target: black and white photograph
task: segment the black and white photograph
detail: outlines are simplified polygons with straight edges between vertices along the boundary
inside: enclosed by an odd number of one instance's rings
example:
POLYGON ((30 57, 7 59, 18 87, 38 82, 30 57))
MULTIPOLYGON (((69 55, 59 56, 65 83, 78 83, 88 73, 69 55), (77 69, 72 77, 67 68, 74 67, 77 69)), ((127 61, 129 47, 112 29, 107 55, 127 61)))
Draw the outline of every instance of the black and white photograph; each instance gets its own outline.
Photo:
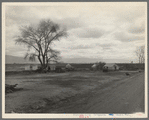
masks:
POLYGON ((5 118, 113 118, 148 118, 148 91, 147 46, 147 2, 33 2, 25 2, 21 3, 17 2, 3 2, 2 5, 2 91, 2 117, 5 118))

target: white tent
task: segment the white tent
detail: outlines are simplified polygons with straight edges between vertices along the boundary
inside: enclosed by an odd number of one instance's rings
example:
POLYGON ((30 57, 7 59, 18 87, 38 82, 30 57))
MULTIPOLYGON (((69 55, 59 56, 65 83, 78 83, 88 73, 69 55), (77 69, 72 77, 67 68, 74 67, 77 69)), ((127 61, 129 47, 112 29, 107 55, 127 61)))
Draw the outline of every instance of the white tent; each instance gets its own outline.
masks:
POLYGON ((93 64, 92 67, 93 70, 96 70, 97 68, 97 64, 93 64))
POLYGON ((67 68, 69 69, 73 67, 69 64, 67 64, 66 67, 67 68))
POLYGON ((97 66, 98 65, 94 64, 93 63, 92 68, 96 68, 97 66))

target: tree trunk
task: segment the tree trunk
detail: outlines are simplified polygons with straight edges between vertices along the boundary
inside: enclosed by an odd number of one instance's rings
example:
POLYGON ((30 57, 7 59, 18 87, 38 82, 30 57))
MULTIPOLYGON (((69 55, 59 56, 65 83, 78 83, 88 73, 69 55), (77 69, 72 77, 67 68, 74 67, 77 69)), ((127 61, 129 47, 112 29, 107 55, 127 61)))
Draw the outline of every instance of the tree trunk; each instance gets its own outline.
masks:
POLYGON ((40 56, 39 54, 38 59, 40 62, 40 63, 42 67, 42 62, 40 56))
POLYGON ((47 63, 45 57, 47 56, 42 56, 43 58, 42 71, 46 73, 48 71, 47 67, 47 63))
POLYGON ((43 56, 43 67, 45 67, 45 56, 43 56))

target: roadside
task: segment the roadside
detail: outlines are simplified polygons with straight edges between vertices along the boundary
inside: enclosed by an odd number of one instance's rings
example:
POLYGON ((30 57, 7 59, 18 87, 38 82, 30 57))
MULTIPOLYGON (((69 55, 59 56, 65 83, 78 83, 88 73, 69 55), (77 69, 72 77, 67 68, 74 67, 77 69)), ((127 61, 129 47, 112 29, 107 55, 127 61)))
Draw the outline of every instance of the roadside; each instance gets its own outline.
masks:
MULTIPOLYGON (((23 75, 7 76, 6 81, 8 83, 13 83, 11 84, 18 82, 20 88, 23 88, 23 90, 19 91, 6 95, 6 112, 9 113, 13 111, 13 112, 20 113, 50 113, 56 112, 54 113, 65 112, 75 112, 75 109, 71 110, 68 110, 72 107, 82 104, 82 106, 86 106, 88 104, 88 100, 92 103, 90 99, 96 96, 101 95, 106 93, 114 87, 116 87, 121 84, 124 84, 126 80, 123 79, 129 79, 129 77, 122 73, 118 72, 109 73, 89 72, 69 72, 71 73, 53 74, 45 74, 23 75)), ((133 72, 132 76, 136 75, 136 73, 134 74, 133 72)), ((79 112, 79 111, 77 109, 76 107, 76 111, 79 112)))
POLYGON ((92 91, 88 92, 87 94, 79 95, 68 100, 62 103, 56 104, 57 107, 47 110, 47 112, 56 113, 128 113, 143 112, 145 111, 144 100, 144 75, 145 74, 141 73, 137 75, 129 78, 122 81, 116 82, 112 82, 112 84, 108 84, 104 86, 101 88, 97 88, 92 91))

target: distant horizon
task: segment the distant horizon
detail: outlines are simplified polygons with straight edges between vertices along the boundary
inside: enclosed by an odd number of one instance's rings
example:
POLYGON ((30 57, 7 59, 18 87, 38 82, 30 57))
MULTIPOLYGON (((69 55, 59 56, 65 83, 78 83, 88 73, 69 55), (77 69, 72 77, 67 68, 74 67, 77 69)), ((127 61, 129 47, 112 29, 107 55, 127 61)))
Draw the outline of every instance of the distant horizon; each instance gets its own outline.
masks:
MULTIPOLYGON (((101 62, 110 63, 131 63, 131 61, 127 61, 129 62, 125 61, 127 62, 120 61, 122 59, 107 59, 103 60, 105 59, 101 60, 99 59, 98 61, 98 58, 91 58, 93 59, 89 58, 64 58, 64 60, 62 59, 59 61, 57 62, 62 63, 69 63, 72 64, 72 63, 76 64, 74 63, 79 64, 92 64, 101 62), (88 62, 83 61, 79 62, 73 62, 71 61, 76 61, 76 59, 80 59, 83 60, 83 59, 87 60, 89 61, 88 62), (88 60, 93 60, 91 61, 88 60), (118 60, 119 60, 119 61, 115 61, 118 60)), ((17 57, 27 62, 27 64, 40 64, 37 58, 35 62, 34 60, 33 62, 28 60, 28 59, 25 60, 24 58, 19 56, 6 55, 5 54, 6 58, 5 57, 6 61, 9 61, 7 60, 12 58, 9 58, 7 59, 8 56, 13 57, 17 57)), ((15 63, 16 64, 20 64, 16 62, 16 63, 12 61, 16 61, 16 59, 14 60, 10 60, 10 62, 8 64, 11 63, 9 64, 14 64, 15 63)), ((21 61, 20 60, 21 64, 22 64, 26 63, 21 61)), ((136 63, 138 62, 134 62, 132 63, 136 63)), ((5 63, 7 64, 7 62, 5 63)))

